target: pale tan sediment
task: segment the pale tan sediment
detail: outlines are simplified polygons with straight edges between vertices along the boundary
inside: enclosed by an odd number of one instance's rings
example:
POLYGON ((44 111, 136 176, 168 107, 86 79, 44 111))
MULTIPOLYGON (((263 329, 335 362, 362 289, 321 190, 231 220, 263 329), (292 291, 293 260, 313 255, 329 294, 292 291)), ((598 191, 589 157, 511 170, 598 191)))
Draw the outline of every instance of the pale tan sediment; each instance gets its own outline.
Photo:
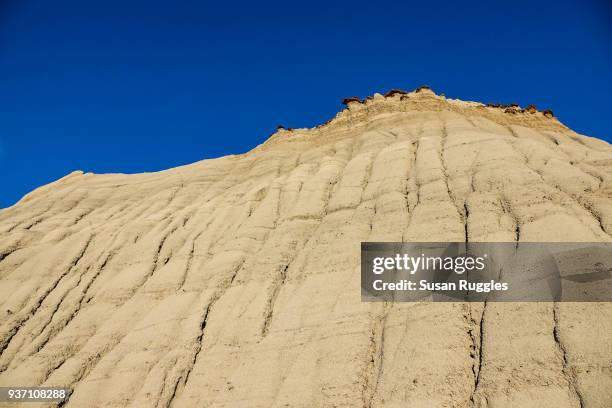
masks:
POLYGON ((359 283, 360 241, 610 241, 612 232, 612 146, 602 141, 580 135, 541 113, 509 113, 476 103, 451 100, 423 91, 353 103, 328 124, 314 129, 280 130, 265 143, 245 154, 209 160, 161 172, 135 175, 75 173, 29 194, 14 206, 0 212, 0 386, 68 386, 75 389, 66 407, 166 406, 255 407, 380 407, 609 407, 612 403, 612 306, 608 303, 561 304, 543 303, 361 303, 359 283))

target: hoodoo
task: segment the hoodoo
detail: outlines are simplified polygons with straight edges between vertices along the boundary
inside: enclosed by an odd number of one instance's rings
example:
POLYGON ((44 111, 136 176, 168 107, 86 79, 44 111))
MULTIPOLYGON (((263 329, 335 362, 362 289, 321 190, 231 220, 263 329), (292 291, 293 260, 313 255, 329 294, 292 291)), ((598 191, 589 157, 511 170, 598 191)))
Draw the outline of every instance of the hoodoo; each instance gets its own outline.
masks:
POLYGON ((612 232, 612 147, 603 141, 575 133, 547 112, 513 106, 503 108, 445 98, 422 86, 413 92, 394 91, 367 99, 346 98, 347 107, 326 124, 310 129, 280 130, 248 153, 204 161, 160 172, 134 175, 77 173, 34 191, 12 207, 0 211, 0 386, 63 386, 74 390, 64 407, 335 407, 609 407, 612 400, 612 305, 608 303, 407 303, 360 302, 360 242, 610 241, 612 232))

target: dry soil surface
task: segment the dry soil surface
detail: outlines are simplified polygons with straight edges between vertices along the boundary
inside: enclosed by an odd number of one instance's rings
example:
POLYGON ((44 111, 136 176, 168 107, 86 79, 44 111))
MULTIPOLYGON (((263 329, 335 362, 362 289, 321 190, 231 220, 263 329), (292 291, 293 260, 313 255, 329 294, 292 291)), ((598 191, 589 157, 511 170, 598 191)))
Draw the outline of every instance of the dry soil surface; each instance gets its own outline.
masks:
POLYGON ((579 135, 543 113, 512 112, 475 103, 450 100, 425 90, 386 98, 378 95, 364 103, 353 102, 330 122, 313 129, 280 130, 262 145, 245 154, 204 161, 157 173, 132 175, 75 173, 33 192, 11 208, 0 211, 0 386, 66 386, 74 389, 67 407, 577 407, 612 407, 612 303, 361 303, 360 298, 360 241, 610 241, 612 232, 612 146, 600 140, 579 135))

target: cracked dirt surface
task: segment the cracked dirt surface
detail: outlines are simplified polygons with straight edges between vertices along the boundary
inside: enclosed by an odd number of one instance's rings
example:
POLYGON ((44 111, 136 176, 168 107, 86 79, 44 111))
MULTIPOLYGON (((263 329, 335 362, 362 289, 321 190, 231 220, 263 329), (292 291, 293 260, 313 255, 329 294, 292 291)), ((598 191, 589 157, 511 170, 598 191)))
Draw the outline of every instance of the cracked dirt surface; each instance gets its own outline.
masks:
POLYGON ((75 390, 65 407, 354 407, 612 407, 612 305, 608 303, 364 303, 360 302, 359 243, 368 241, 610 241, 612 232, 612 147, 603 141, 579 135, 542 113, 511 114, 475 103, 450 100, 426 91, 384 98, 378 95, 364 104, 352 103, 329 123, 313 129, 281 130, 262 145, 245 154, 204 161, 158 173, 93 175, 77 172, 29 194, 16 205, 0 212, 0 386, 68 386, 75 390))

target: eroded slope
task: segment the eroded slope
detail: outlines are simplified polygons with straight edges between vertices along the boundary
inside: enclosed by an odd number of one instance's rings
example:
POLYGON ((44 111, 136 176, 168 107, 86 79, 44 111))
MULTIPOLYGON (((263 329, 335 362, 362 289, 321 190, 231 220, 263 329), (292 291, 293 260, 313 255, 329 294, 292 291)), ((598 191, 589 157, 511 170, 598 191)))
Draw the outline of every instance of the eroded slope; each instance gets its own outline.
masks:
POLYGON ((300 407, 361 406, 606 407, 612 404, 612 307, 608 304, 502 304, 360 303, 359 248, 360 241, 564 241, 609 241, 612 230, 612 149, 607 143, 575 134, 554 119, 538 114, 516 114, 420 92, 352 104, 329 124, 312 130, 280 131, 265 144, 244 155, 224 157, 158 173, 135 175, 97 175, 77 173, 30 194, 15 206, 0 212, 0 386, 69 386, 75 389, 67 407, 129 406, 300 407))

